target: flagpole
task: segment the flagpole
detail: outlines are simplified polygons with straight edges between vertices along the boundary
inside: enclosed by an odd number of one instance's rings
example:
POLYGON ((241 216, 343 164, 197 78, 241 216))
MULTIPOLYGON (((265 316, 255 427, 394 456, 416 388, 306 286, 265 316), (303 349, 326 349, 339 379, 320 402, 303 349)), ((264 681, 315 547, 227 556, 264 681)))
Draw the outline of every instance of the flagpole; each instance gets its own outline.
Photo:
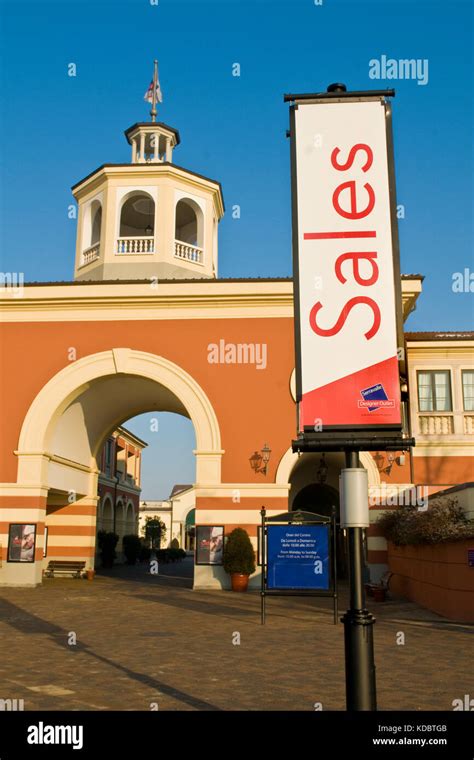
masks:
POLYGON ((150 113, 151 115, 151 121, 154 122, 156 121, 157 110, 156 107, 156 92, 158 76, 158 62, 155 58, 154 63, 153 88, 152 97, 152 108, 150 113))

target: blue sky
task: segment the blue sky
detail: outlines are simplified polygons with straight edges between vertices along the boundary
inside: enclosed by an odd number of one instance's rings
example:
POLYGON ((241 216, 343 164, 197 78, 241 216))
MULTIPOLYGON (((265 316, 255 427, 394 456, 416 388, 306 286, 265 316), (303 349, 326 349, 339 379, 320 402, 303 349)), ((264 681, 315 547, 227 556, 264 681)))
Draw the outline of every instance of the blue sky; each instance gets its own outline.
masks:
POLYGON ((143 94, 151 78, 153 58, 159 60, 164 103, 159 109, 159 119, 179 129, 182 141, 174 156, 177 164, 222 181, 227 213, 219 228, 220 276, 291 276, 291 247, 288 126, 288 109, 282 93, 324 90, 330 82, 343 81, 351 89, 395 87, 394 128, 398 202, 405 207, 405 219, 399 221, 402 272, 422 272, 426 277, 418 309, 407 322, 408 329, 472 329, 472 294, 452 292, 452 274, 468 268, 473 272, 473 108, 472 3, 453 1, 342 2, 338 0, 279 0, 209 2, 172 0, 121 2, 117 0, 38 2, 2 2, 2 51, 1 82, 4 104, 0 133, 2 154, 0 270, 24 273, 25 281, 72 279, 76 223, 67 215, 71 185, 105 162, 128 162, 131 156, 122 131, 135 122, 149 119, 143 94), (428 59, 428 84, 419 86, 416 81, 370 80, 369 61, 383 55, 396 59, 428 59), (229 212, 234 203, 241 206, 241 218, 235 221, 229 212), (77 77, 67 76, 70 62, 77 64, 77 77), (241 77, 232 76, 232 64, 240 63, 241 77))
POLYGON ((194 427, 190 420, 180 415, 168 413, 149 413, 140 415, 125 423, 125 427, 133 432, 149 444, 144 450, 142 456, 142 491, 141 498, 145 500, 164 499, 168 498, 174 484, 191 484, 195 482, 195 458, 192 452, 196 447, 194 427), (158 418, 158 426, 155 425, 158 418))

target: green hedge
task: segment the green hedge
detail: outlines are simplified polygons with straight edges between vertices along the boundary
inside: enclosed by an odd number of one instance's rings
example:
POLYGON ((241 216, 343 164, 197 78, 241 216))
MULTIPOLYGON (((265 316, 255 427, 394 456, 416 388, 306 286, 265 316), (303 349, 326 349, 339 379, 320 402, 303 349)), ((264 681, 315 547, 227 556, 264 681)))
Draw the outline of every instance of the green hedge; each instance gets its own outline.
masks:
POLYGON ((186 557, 186 552, 182 549, 169 548, 165 549, 161 549, 156 551, 156 557, 159 563, 166 563, 180 561, 186 557))
POLYGON ((411 545, 436 544, 474 538, 474 521, 467 519, 463 511, 458 505, 455 499, 434 501, 425 512, 415 507, 407 506, 385 512, 379 519, 376 524, 386 539, 396 545, 411 545))

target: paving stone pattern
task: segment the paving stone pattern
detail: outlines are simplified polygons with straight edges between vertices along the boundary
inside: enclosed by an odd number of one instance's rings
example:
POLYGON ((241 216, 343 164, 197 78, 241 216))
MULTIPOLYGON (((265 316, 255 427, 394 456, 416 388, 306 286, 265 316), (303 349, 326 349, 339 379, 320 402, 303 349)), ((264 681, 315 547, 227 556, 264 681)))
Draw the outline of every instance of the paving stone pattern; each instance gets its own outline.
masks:
MULTIPOLYGON (((25 710, 148 710, 157 705, 159 710, 314 710, 317 702, 326 710, 345 709, 345 685, 342 623, 333 626, 331 600, 280 597, 267 599, 267 625, 260 626, 260 599, 258 593, 237 594, 223 591, 193 591, 191 585, 192 563, 188 558, 184 563, 163 567, 159 576, 149 574, 147 566, 119 567, 97 574, 95 580, 49 579, 36 589, 0 588, 0 699, 24 699, 25 710), (240 646, 232 643, 236 633, 240 634, 240 646)), ((376 617, 375 634, 378 704, 380 710, 452 710, 452 700, 474 694, 472 626, 454 624, 409 602, 392 599, 383 604, 368 603, 376 617), (405 635, 405 645, 396 645, 399 632, 405 635)), ((347 589, 341 589, 340 613, 347 609, 347 589)))

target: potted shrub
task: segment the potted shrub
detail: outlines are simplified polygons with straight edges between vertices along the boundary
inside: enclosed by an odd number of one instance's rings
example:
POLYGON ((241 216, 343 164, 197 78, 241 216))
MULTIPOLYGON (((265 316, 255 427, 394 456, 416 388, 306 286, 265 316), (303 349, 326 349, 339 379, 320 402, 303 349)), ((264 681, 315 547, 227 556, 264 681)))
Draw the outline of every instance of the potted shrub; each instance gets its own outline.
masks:
POLYGON ((107 568, 112 568, 116 554, 115 549, 119 539, 119 536, 113 532, 99 531, 98 534, 98 541, 102 563, 102 567, 107 568))
POLYGON ((235 528, 230 534, 224 547, 223 558, 223 565, 226 572, 230 574, 231 578, 232 590, 242 592, 246 591, 248 586, 249 577, 255 570, 255 554, 249 537, 246 531, 241 528, 235 528))
POLYGON ((140 555, 141 547, 141 542, 139 536, 132 534, 123 536, 123 551, 127 561, 127 564, 131 565, 135 565, 137 560, 140 555))
POLYGON ((384 602, 386 599, 386 589, 382 586, 373 586, 372 589, 372 596, 374 597, 374 601, 377 602, 384 602))

